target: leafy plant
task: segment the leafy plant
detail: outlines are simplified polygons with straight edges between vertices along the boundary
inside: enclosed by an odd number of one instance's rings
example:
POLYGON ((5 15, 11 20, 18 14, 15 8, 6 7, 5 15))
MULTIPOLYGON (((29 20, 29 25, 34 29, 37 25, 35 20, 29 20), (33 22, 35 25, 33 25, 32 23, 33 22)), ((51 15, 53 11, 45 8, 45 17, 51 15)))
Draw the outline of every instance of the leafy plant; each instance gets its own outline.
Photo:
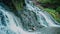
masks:
POLYGON ((59 17, 60 14, 55 10, 47 8, 43 9, 53 16, 54 19, 60 23, 60 15, 59 17))
POLYGON ((56 9, 57 13, 58 11, 60 15, 60 7, 59 7, 56 9))

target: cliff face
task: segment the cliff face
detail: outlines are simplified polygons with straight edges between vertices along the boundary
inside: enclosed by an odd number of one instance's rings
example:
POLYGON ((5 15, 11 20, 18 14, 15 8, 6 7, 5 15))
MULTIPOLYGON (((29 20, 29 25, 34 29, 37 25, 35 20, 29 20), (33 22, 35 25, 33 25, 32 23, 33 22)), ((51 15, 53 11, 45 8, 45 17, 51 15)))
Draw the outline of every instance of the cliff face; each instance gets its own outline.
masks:
POLYGON ((1 2, 0 3, 2 3, 10 8, 10 9, 15 10, 16 9, 12 2, 12 0, 0 0, 1 2))

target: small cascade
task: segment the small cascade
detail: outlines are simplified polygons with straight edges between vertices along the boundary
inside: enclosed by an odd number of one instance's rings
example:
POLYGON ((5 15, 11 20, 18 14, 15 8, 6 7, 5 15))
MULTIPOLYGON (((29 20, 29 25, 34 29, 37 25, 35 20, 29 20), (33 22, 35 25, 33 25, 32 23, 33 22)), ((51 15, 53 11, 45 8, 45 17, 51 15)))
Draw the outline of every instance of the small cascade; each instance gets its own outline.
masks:
POLYGON ((17 12, 19 15, 19 17, 15 15, 12 11, 9 11, 8 7, 6 10, 5 7, 2 7, 6 5, 1 5, 0 3, 0 34, 60 34, 60 26, 56 20, 54 20, 54 19, 50 14, 35 6, 31 0, 25 0, 26 7, 25 5, 23 11, 19 11, 17 12))

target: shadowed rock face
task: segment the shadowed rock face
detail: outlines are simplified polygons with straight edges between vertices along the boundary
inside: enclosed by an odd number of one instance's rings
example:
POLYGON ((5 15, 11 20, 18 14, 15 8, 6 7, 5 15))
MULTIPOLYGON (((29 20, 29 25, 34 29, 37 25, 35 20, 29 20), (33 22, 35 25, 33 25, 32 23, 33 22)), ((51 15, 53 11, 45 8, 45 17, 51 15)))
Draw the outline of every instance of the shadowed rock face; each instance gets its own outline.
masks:
POLYGON ((11 9, 16 11, 16 9, 13 3, 12 4, 12 0, 0 0, 2 4, 3 3, 4 4, 11 9))
POLYGON ((18 9, 21 10, 20 8, 23 8, 24 2, 24 0, 0 0, 0 4, 1 2, 2 4, 7 6, 7 8, 4 6, 2 6, 6 8, 4 9, 7 9, 7 11, 9 7, 9 10, 11 10, 17 17, 18 15, 18 9), (18 7, 18 8, 17 9, 17 7, 18 7))
POLYGON ((12 1, 13 0, 0 0, 1 2, 0 3, 2 3, 2 6, 5 7, 6 10, 8 10, 8 9, 12 11, 10 12, 14 12, 12 13, 16 14, 17 17, 17 13, 18 13, 15 6, 14 5, 12 1), (7 6, 4 6, 5 5, 7 6))

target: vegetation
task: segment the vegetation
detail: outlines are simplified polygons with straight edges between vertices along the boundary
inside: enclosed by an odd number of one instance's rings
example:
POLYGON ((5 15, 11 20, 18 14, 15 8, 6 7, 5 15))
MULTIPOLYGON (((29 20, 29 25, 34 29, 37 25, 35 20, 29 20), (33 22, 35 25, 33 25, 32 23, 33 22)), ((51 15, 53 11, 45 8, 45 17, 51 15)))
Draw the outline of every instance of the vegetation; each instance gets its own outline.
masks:
MULTIPOLYGON (((53 16, 55 20, 56 19, 60 24, 60 0, 38 0, 36 1, 40 3, 40 6, 39 6, 41 9, 43 6, 44 10, 45 10, 53 16), (41 7, 41 6, 42 6, 42 7, 41 7)), ((5 4, 9 7, 10 7, 11 10, 11 7, 14 11, 13 12, 17 15, 16 11, 19 10, 22 10, 24 5, 24 2, 26 1, 22 0, 3 0, 1 1, 5 4), (16 7, 16 8, 15 9, 15 7, 16 7), (16 10, 16 9, 17 9, 18 10, 16 10)))
POLYGON ((22 0, 12 0, 12 1, 15 6, 17 10, 22 10, 23 8, 24 2, 26 1, 22 0))
POLYGON ((60 0, 38 0, 36 1, 40 3, 40 4, 44 9, 46 11, 54 17, 54 19, 60 23, 60 1, 59 3, 60 0))
POLYGON ((56 9, 57 13, 58 11, 60 15, 60 7, 59 7, 56 9))
POLYGON ((60 16, 58 15, 60 15, 57 11, 56 13, 56 10, 51 9, 47 8, 43 9, 53 16, 54 19, 60 23, 60 16))
POLYGON ((59 4, 60 4, 60 0, 37 0, 38 2, 45 3, 56 4, 54 3, 59 4))

